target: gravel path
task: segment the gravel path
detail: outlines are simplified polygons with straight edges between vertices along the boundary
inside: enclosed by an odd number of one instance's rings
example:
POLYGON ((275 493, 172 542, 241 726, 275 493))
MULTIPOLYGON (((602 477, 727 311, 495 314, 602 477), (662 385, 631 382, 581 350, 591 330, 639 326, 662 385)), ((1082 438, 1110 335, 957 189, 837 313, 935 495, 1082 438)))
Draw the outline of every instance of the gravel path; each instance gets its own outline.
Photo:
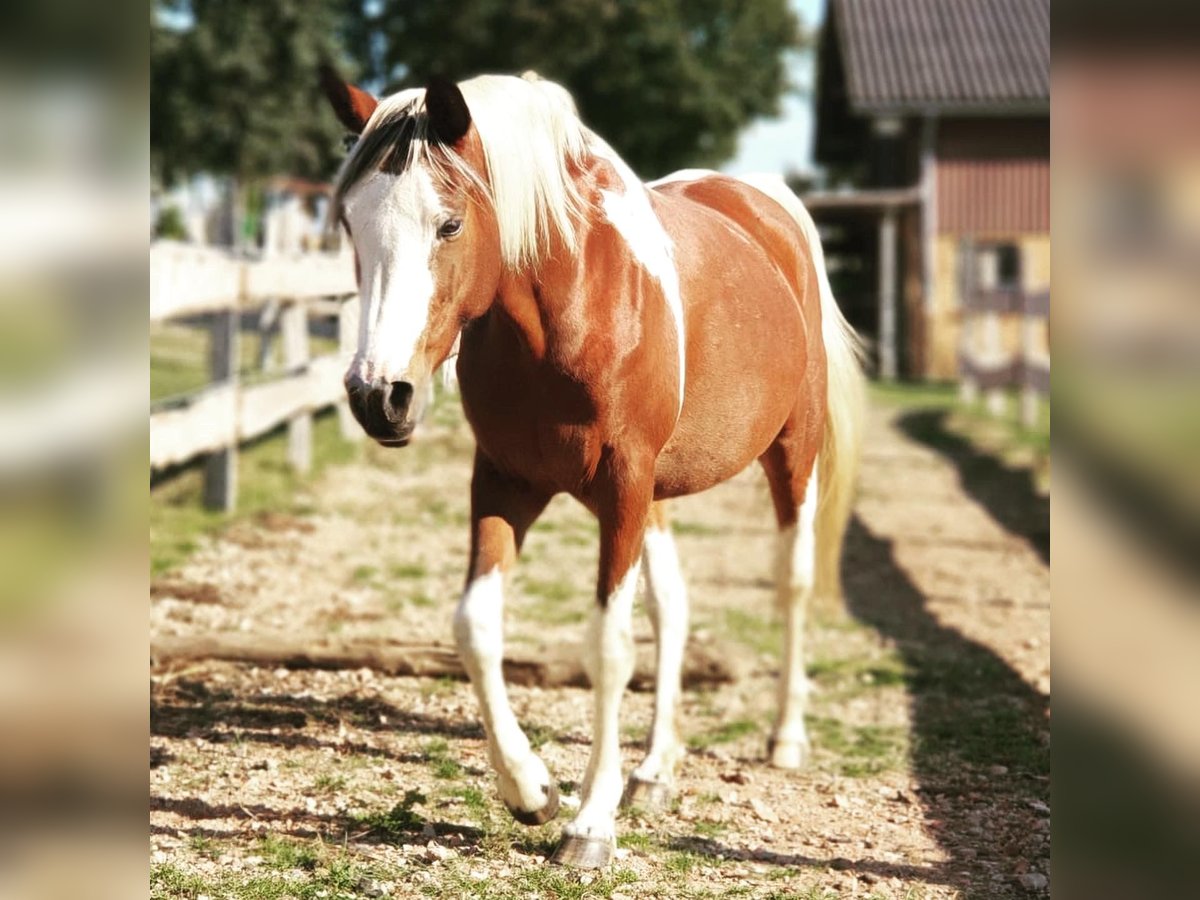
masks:
MULTIPOLYGON (((151 803, 152 893, 157 897, 480 897, 575 896, 1018 897, 1046 893, 1049 870, 1049 636, 1048 503, 1031 492, 1026 474, 1002 468, 955 437, 938 414, 876 408, 871 417, 860 497, 847 549, 847 607, 814 609, 811 636, 813 762, 802 774, 774 771, 762 763, 778 659, 769 570, 773 528, 765 482, 756 466, 712 492, 674 504, 674 522, 693 604, 693 639, 729 655, 739 677, 719 688, 685 692, 681 726, 688 745, 676 808, 660 817, 623 820, 620 856, 609 874, 584 876, 543 865, 562 821, 532 830, 513 824, 496 801, 472 694, 460 681, 384 677, 372 671, 272 670, 225 661, 152 668, 151 803)), ((326 473, 292 511, 237 524, 152 588, 151 637, 247 632, 275 642, 373 641, 451 643, 450 618, 465 566, 470 434, 448 406, 423 441, 401 454, 365 447, 362 462, 326 473)), ((509 645, 523 653, 581 638, 596 565, 596 524, 572 500, 559 498, 529 537, 508 615, 509 645)), ((590 702, 586 690, 514 687, 513 704, 568 797, 575 791, 586 761, 590 702)), ((623 710, 627 767, 640 751, 653 703, 649 694, 629 693, 623 710)), ((649 639, 648 623, 638 615, 637 638, 649 639)))

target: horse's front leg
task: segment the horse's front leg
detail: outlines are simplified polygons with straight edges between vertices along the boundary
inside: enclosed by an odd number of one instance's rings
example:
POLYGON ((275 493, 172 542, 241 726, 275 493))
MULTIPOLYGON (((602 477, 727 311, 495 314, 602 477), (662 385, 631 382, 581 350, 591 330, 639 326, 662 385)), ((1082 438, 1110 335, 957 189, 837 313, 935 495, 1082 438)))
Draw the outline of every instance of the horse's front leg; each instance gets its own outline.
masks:
POLYGON ((593 743, 583 787, 583 800, 577 817, 564 828, 564 836, 553 858, 557 863, 584 868, 606 867, 615 852, 615 818, 623 790, 619 736, 619 706, 634 667, 634 648, 632 632, 632 611, 637 585, 644 528, 653 488, 647 484, 612 490, 612 496, 596 504, 601 530, 600 561, 597 600, 589 621, 584 658, 594 694, 593 743))
POLYGON ((509 704, 502 670, 503 652, 503 594, 506 575, 514 563, 525 534, 550 498, 502 475, 477 450, 472 485, 472 522, 471 553, 467 584, 455 616, 454 629, 460 655, 478 698, 488 740, 489 756, 497 775, 500 795, 516 819, 527 825, 540 825, 556 816, 559 804, 557 787, 541 759, 534 753, 509 704))

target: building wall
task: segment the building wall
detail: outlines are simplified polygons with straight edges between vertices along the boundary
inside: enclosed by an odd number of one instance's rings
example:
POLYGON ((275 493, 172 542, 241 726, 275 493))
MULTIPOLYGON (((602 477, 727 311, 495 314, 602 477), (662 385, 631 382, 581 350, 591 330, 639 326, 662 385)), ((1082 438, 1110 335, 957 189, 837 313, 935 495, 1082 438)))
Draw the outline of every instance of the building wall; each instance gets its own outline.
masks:
POLYGON ((952 119, 939 122, 936 144, 937 225, 939 233, 958 235, 989 232, 1014 233, 1048 233, 1050 229, 1050 180, 1049 119, 992 118, 952 119))
MULTIPOLYGON (((932 312, 926 322, 925 358, 922 373, 929 380, 954 380, 958 374, 958 355, 962 315, 960 299, 962 281, 961 254, 961 236, 939 233, 935 246, 935 280, 932 312)), ((1050 285, 1050 237, 1048 233, 987 232, 975 236, 979 242, 1013 243, 1018 247, 1021 255, 1022 286, 1028 291, 1046 290, 1050 285)), ((1008 316, 1002 324, 1003 348, 1013 354, 1020 349, 1020 316, 1008 316)))
MULTIPOLYGON (((961 314, 960 293, 962 286, 959 246, 966 236, 978 242, 1012 243, 1020 249, 1022 281, 1026 290, 1048 289, 1050 282, 1050 212, 1049 121, 1047 117, 1020 119, 997 117, 939 121, 936 145, 936 191, 937 235, 935 239, 932 302, 930 310, 918 312, 924 320, 923 339, 911 342, 919 347, 917 372, 931 380, 949 380, 957 378, 961 314)), ((1020 324, 1017 316, 1003 324, 1004 349, 1014 352, 1020 347, 1020 324)))

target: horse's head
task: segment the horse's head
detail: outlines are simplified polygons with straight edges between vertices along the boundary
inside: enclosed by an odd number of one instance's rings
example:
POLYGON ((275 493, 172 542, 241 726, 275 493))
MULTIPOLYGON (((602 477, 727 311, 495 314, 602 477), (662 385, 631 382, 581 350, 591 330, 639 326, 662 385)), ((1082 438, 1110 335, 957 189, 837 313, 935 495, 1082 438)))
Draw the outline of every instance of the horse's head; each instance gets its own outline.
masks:
POLYGON ((326 70, 323 79, 327 96, 343 124, 359 138, 340 175, 333 205, 354 246, 361 307, 358 347, 344 380, 353 412, 367 433, 386 446, 405 446, 424 411, 430 374, 447 358, 464 323, 485 313, 496 294, 502 269, 497 221, 486 198, 486 162, 467 104, 457 84, 436 78, 423 90, 404 91, 381 102, 326 70))

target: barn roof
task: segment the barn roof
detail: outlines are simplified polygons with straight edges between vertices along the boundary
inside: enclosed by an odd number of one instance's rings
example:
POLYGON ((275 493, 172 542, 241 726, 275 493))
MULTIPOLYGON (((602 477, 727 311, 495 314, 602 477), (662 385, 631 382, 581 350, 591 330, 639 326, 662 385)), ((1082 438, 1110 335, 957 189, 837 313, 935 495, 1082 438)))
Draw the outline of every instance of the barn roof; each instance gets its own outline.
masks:
POLYGON ((1049 110, 1050 0, 830 0, 845 71, 848 98, 856 113, 881 113, 909 111, 996 111, 1049 110))

